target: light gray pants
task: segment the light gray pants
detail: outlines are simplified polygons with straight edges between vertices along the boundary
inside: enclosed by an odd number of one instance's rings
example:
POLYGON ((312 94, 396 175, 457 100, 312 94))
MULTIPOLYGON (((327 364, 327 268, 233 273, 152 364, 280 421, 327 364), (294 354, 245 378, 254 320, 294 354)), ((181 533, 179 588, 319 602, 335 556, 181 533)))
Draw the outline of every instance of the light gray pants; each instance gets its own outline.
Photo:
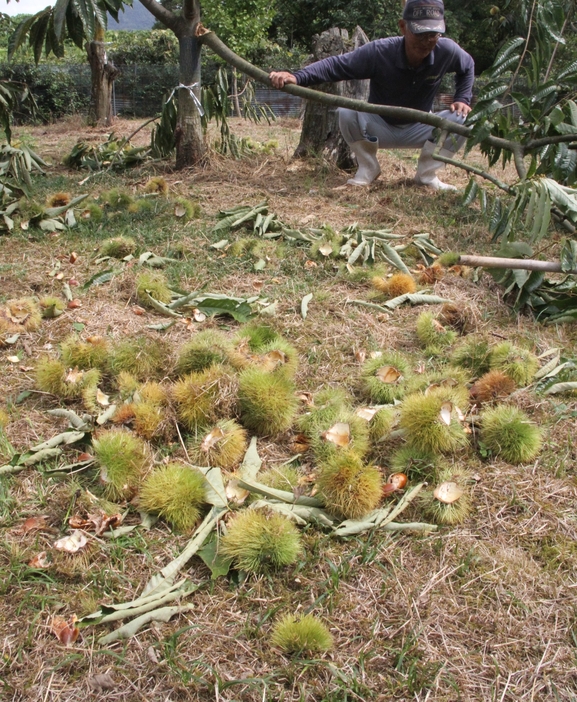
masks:
MULTIPOLYGON (((404 125, 391 125, 384 121, 379 115, 360 112, 344 108, 338 108, 339 126, 344 139, 350 145, 361 140, 373 141, 378 140, 380 148, 390 149, 395 148, 401 149, 408 148, 422 148, 425 143, 431 139, 435 127, 421 123, 412 123, 404 125)), ((465 143, 465 137, 449 134, 443 146, 449 151, 456 152, 465 143)), ((466 119, 449 110, 434 113, 452 122, 463 124, 466 119)))

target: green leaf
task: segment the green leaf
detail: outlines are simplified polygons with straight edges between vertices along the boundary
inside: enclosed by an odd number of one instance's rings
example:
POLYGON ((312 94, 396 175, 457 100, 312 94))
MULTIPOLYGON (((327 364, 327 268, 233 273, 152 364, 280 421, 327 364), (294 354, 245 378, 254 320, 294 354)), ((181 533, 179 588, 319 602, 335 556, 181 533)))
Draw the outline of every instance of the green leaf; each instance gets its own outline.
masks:
POLYGON ((546 395, 554 394, 558 394, 566 392, 574 392, 577 388, 577 382, 564 382, 562 383, 558 383, 548 388, 544 393, 546 395))
POLYGON ((545 234, 549 224, 551 212, 551 201, 547 187, 543 187, 539 193, 539 197, 535 211, 533 226, 530 233, 530 237, 532 241, 540 240, 545 234))
POLYGON ((499 257, 510 258, 516 258, 529 257, 533 255, 533 250, 531 246, 524 242, 519 241, 515 242, 505 242, 500 246, 495 255, 499 257))
POLYGON ((217 508, 226 508, 228 504, 225 487, 223 481, 221 470, 219 467, 206 467, 196 466, 202 472, 205 478, 206 488, 206 501, 210 504, 217 508))
MULTIPOLYGON (((557 76, 557 81, 561 81, 571 76, 572 78, 577 72, 577 61, 574 61, 560 73, 557 76)), ((574 123, 577 127, 577 122, 574 121, 574 123)), ((573 112, 573 108, 571 108, 572 114, 573 112)), ((571 104, 574 101, 570 101, 571 104)))
POLYGON ((259 313, 259 314, 267 316, 276 316, 276 315, 278 311, 278 303, 279 302, 275 301, 273 303, 269 304, 261 309, 259 313))
POLYGON ((395 249, 388 244, 382 241, 381 247, 385 257, 390 263, 401 271, 401 272, 409 274, 410 272, 408 268, 395 249))
POLYGON ((525 43, 525 39, 522 37, 516 37, 509 40, 504 45, 499 51, 496 56, 492 68, 501 65, 507 58, 511 53, 513 51, 520 46, 525 43))
POLYGON ((253 436, 243 459, 243 461, 239 470, 238 475, 241 478, 254 481, 261 468, 262 462, 257 450, 257 438, 253 436))
POLYGON ((48 9, 36 15, 36 20, 30 28, 29 39, 30 46, 32 47, 34 56, 35 63, 38 64, 40 60, 46 34, 50 20, 52 8, 46 8, 48 9))
POLYGON ((58 207, 46 208, 43 213, 49 217, 54 217, 63 213, 81 202, 87 198, 89 194, 84 194, 74 198, 66 205, 60 206, 58 207))
POLYGON ((488 118, 504 106, 498 100, 494 100, 488 103, 484 101, 478 103, 474 109, 469 115, 466 123, 471 124, 483 118, 488 118))
MULTIPOLYGON (((82 23, 85 36, 88 40, 92 40, 94 38, 96 25, 92 2, 89 0, 75 0, 75 8, 82 23)), ((106 24, 102 25, 106 27, 106 24)))
POLYGON ((100 285, 113 279, 117 272, 115 269, 108 269, 104 271, 96 274, 86 281, 82 287, 83 291, 87 289, 93 285, 100 285))
POLYGON ((487 196, 486 191, 482 188, 481 187, 478 191, 478 197, 480 209, 482 213, 482 214, 486 214, 487 210, 487 196))
POLYGON ((507 91, 508 87, 509 87, 507 83, 503 83, 496 86, 491 87, 480 92, 478 98, 478 102, 491 102, 500 95, 507 91))
POLYGON ((577 268, 577 241, 568 239, 564 243, 561 250, 560 260, 561 262, 562 271, 565 272, 575 271, 577 268))
POLYGON ((366 246, 368 246, 368 242, 366 240, 362 240, 354 249, 348 258, 347 263, 352 266, 363 254, 366 246))
POLYGON ((560 364, 560 349, 552 349, 556 353, 551 360, 543 366, 535 373, 534 378, 535 380, 539 380, 543 378, 547 378, 560 364))
POLYGON ((559 86, 555 83, 554 84, 544 87, 531 96, 531 102, 534 104, 546 97, 559 90, 559 86))
POLYGON ((207 296, 202 298, 197 298, 195 306, 201 311, 208 316, 219 315, 223 314, 232 316, 237 321, 243 323, 248 321, 253 315, 252 309, 246 301, 240 302, 231 298, 221 298, 219 299, 207 296))
POLYGON ((64 230, 65 228, 64 224, 58 220, 50 218, 51 219, 43 219, 39 221, 38 225, 41 230, 46 231, 53 232, 57 230, 64 230))
POLYGON ((61 41, 63 38, 63 30, 67 12, 72 0, 57 0, 53 10, 54 22, 54 33, 57 41, 61 41))
POLYGON ((511 272, 514 278, 517 285, 518 285, 521 289, 529 277, 530 273, 529 271, 521 269, 512 269, 511 272))
POLYGON ((28 36, 31 25, 36 21, 38 15, 34 15, 19 23, 9 39, 8 46, 8 61, 12 60, 14 54, 23 44, 28 36))
POLYGON ((452 301, 438 296, 418 293, 406 293, 390 300, 384 303, 383 306, 389 309, 394 309, 403 303, 408 302, 411 304, 440 304, 449 303, 452 301))
POLYGON ((19 393, 14 402, 16 405, 20 404, 29 397, 33 394, 32 391, 26 390, 19 393))
POLYGON ((490 79, 494 79, 498 77, 510 69, 516 64, 517 64, 520 58, 520 54, 517 53, 507 58, 501 63, 487 70, 484 75, 490 79))
POLYGON ((74 430, 67 430, 42 443, 34 446, 29 449, 33 452, 38 452, 54 448, 60 445, 67 445, 78 442, 85 437, 86 433, 82 431, 74 430))
POLYGON ((471 177, 465 190, 463 198, 463 205, 466 206, 470 205, 475 199, 477 194, 478 189, 478 185, 475 179, 471 177))
POLYGON ((502 203, 499 197, 494 197, 493 207, 489 222, 489 231, 494 234, 501 219, 502 215, 502 203))
POLYGON ((219 541, 215 533, 197 553, 197 554, 211 570, 211 579, 214 580, 221 576, 226 576, 229 572, 233 559, 229 557, 224 557, 218 550, 219 541))
POLYGON ((147 328, 157 331, 165 331, 172 327, 176 322, 174 319, 170 321, 165 323, 152 324, 148 325, 147 326, 146 324, 147 328))
MULTIPOLYGON (((563 110, 559 105, 556 105, 550 113, 549 116, 552 126, 556 126, 564 121, 565 117, 563 110)), ((570 104, 573 101, 569 101, 570 104)))
POLYGON ((75 331, 82 332, 85 328, 85 324, 78 322, 74 322, 72 325, 72 327, 75 331))
POLYGON ((174 615, 195 609, 193 604, 188 605, 165 607, 159 608, 141 615, 123 626, 98 640, 99 645, 106 645, 121 639, 131 638, 144 626, 154 621, 168 622, 174 615))
POLYGON ((553 41, 562 45, 566 44, 565 40, 562 35, 560 26, 558 27, 555 26, 555 19, 550 7, 546 4, 542 5, 537 3, 537 20, 539 24, 539 28, 547 33, 553 41))

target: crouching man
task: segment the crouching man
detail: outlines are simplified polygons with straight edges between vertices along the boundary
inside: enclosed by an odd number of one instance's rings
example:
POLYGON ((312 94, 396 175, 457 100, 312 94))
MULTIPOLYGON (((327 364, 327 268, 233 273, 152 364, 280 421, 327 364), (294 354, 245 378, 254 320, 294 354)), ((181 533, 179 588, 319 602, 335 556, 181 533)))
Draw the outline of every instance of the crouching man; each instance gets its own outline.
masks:
MULTIPOLYGON (((427 112, 431 111, 434 98, 446 73, 455 73, 455 94, 450 109, 436 114, 454 122, 463 123, 470 110, 474 77, 474 63, 472 57, 452 40, 442 36, 445 31, 443 0, 407 0, 399 26, 402 36, 375 40, 349 53, 324 59, 295 72, 272 72, 269 76, 272 85, 278 89, 290 84, 309 86, 327 82, 356 79, 370 79, 369 103, 412 108, 427 112)), ((367 186, 381 174, 376 154, 379 148, 421 148, 415 180, 417 184, 439 190, 457 189, 439 180, 436 172, 445 165, 431 158, 436 144, 431 140, 434 127, 420 123, 410 123, 373 114, 339 108, 339 126, 344 138, 356 156, 358 169, 354 177, 346 181, 352 186, 367 186)), ((464 137, 449 135, 440 151, 441 155, 452 157, 465 141, 464 137)))

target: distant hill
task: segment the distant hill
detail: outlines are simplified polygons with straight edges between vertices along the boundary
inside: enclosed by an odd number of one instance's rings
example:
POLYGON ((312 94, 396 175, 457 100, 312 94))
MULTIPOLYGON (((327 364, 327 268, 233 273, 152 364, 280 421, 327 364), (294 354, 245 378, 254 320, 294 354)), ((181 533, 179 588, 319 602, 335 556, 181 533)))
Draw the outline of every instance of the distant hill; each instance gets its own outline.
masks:
POLYGON ((125 6, 125 11, 119 13, 119 22, 116 22, 113 18, 109 16, 108 21, 108 28, 112 30, 124 30, 128 31, 141 30, 146 30, 151 29, 155 21, 153 16, 138 0, 134 0, 133 8, 125 6))

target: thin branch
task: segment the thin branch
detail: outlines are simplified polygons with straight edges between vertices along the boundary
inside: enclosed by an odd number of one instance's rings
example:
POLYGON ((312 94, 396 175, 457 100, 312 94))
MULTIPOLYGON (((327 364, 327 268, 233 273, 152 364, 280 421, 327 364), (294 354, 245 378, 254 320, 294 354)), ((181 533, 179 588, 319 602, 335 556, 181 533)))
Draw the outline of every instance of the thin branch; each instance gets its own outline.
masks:
POLYGON ((433 155, 433 159, 455 166, 468 172, 479 176, 491 182, 499 188, 511 195, 515 195, 516 193, 514 188, 503 182, 481 169, 458 160, 442 156, 435 152, 433 155))
POLYGON ((527 170, 525 166, 523 158, 524 156, 524 151, 523 146, 518 142, 512 150, 515 166, 520 179, 521 180, 525 180, 527 175, 527 170))
POLYGON ((555 207, 551 207, 551 213, 556 220, 568 231, 573 234, 576 232, 576 227, 571 221, 562 211, 555 207))
MULTIPOLYGON (((478 168, 470 165, 458 160, 445 157, 435 152, 432 158, 457 167, 468 172, 479 176, 491 182, 510 195, 515 196, 516 192, 515 187, 509 185, 478 168)), ((551 209, 551 213, 558 222, 569 232, 574 233, 576 229, 572 222, 566 216, 561 210, 553 206, 551 209)))
POLYGON ((176 33, 179 22, 179 18, 173 13, 167 9, 155 0, 140 0, 141 4, 159 21, 167 27, 176 33))
MULTIPOLYGON (((465 171, 479 176, 491 182, 499 188, 510 195, 515 196, 516 192, 515 187, 511 186, 480 169, 458 160, 445 157, 440 155, 440 145, 438 141, 437 148, 432 156, 434 160, 438 160, 455 166, 465 171)), ((575 227, 562 211, 553 206, 551 212, 555 219, 571 233, 575 233, 575 227)))
POLYGON ((146 121, 135 130, 127 137, 126 138, 126 142, 129 142, 136 134, 150 123, 156 121, 160 119, 160 115, 155 117, 151 118, 146 121))
POLYGON ((509 94, 515 82, 528 50, 531 33, 532 28, 533 16, 537 2, 537 0, 533 0, 533 4, 532 6, 528 24, 528 31, 527 36, 523 50, 517 66, 511 80, 506 92, 503 94, 505 95, 509 94))
POLYGON ((577 133, 572 134, 566 134, 549 137, 545 137, 540 139, 531 140, 524 145, 525 150, 528 151, 534 150, 550 144, 556 144, 566 142, 577 142, 577 133))
POLYGON ((519 259, 496 257, 490 257, 471 255, 461 255, 458 262, 468 266, 489 268, 510 269, 552 272, 564 272, 570 274, 576 274, 577 270, 564 271, 560 262, 543 261, 531 259, 519 259))
POLYGON ((129 143, 132 138, 141 130, 150 123, 158 120, 161 116, 157 116, 147 120, 135 130, 127 137, 121 140, 120 144, 118 149, 106 170, 109 171, 112 169, 115 163, 119 158, 122 152, 122 148, 129 143))
MULTIPOLYGON (((560 41, 556 41, 544 78, 544 83, 548 80, 558 48, 561 42, 560 41)), ((560 33, 561 38, 570 19, 571 10, 569 14, 565 19, 562 27, 560 33)))

